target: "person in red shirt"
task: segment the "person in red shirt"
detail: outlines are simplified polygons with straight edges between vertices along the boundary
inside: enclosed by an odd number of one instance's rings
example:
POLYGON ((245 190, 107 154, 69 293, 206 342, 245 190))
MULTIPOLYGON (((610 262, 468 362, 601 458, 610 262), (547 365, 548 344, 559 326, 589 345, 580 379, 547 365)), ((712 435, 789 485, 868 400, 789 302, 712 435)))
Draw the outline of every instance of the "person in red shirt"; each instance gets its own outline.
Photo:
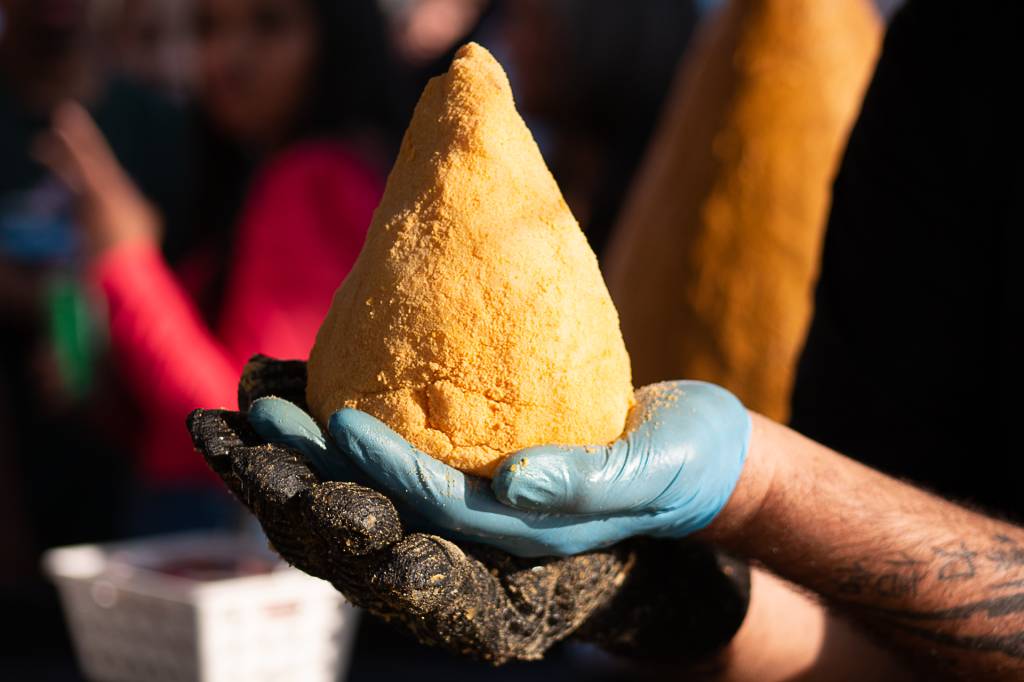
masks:
MULTIPOLYGON (((85 108, 69 101, 57 110, 50 135, 41 140, 39 155, 78 195, 78 218, 86 233, 90 254, 85 272, 107 303, 111 351, 143 415, 139 439, 141 487, 149 501, 164 499, 163 521, 135 523, 132 529, 149 531, 215 523, 216 519, 196 519, 209 471, 194 451, 183 423, 195 406, 235 406, 237 381, 245 361, 254 354, 306 358, 334 291, 354 262, 383 189, 382 168, 387 165, 373 124, 386 122, 379 95, 384 41, 373 0, 341 4, 325 0, 201 0, 198 9, 200 94, 208 145, 233 150, 236 158, 257 158, 256 169, 231 230, 217 225, 171 268, 160 249, 159 218, 121 167, 85 108)), ((210 181, 209 167, 200 169, 206 196, 244 180, 242 172, 210 181)))

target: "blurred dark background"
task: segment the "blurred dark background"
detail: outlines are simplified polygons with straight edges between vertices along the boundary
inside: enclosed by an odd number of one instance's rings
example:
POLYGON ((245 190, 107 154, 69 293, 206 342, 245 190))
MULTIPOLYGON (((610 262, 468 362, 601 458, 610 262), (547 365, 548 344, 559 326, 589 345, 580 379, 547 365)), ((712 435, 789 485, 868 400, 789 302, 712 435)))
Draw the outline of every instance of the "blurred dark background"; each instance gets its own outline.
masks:
MULTIPOLYGON (((0 640, 0 679, 79 679, 56 593, 39 572, 40 555, 49 547, 197 528, 236 528, 245 521, 191 449, 182 421, 191 407, 232 403, 240 365, 254 352, 304 358, 333 291, 356 255, 414 103, 427 79, 444 71, 458 46, 472 38, 491 50, 509 72, 518 105, 596 253, 603 252, 689 39, 715 1, 668 0, 0 0, 0 519, 0 606, 6 634, 0 640), (284 254, 272 249, 275 229, 297 234, 284 254), (288 334, 252 334, 273 322, 288 334)), ((544 663, 512 665, 496 671, 426 649, 367 617, 358 637, 349 679, 440 679, 585 677, 619 679, 632 674, 586 648, 560 648, 544 663)))

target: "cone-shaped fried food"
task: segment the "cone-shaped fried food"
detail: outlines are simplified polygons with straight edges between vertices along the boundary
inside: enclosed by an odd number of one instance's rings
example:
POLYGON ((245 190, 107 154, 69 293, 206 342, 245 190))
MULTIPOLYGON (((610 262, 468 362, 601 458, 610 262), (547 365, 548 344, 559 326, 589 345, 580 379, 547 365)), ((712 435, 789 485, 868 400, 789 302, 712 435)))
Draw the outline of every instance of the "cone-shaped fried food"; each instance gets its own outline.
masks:
POLYGON ((673 378, 703 379, 726 386, 751 408, 776 419, 786 419, 796 361, 812 312, 812 295, 834 172, 876 58, 882 28, 868 0, 738 0, 728 3, 699 36, 684 61, 674 93, 618 225, 607 259, 609 286, 622 318, 622 329, 632 355, 635 380, 641 384, 673 378))
POLYGON ((418 104, 361 253, 350 275, 337 291, 309 359, 308 405, 322 425, 340 407, 356 407, 381 419, 422 450, 466 472, 488 476, 506 453, 541 443, 584 444, 610 442, 621 434, 632 399, 629 362, 616 315, 594 256, 513 103, 509 82, 500 66, 484 48, 471 43, 460 50, 449 71, 429 82, 418 104))

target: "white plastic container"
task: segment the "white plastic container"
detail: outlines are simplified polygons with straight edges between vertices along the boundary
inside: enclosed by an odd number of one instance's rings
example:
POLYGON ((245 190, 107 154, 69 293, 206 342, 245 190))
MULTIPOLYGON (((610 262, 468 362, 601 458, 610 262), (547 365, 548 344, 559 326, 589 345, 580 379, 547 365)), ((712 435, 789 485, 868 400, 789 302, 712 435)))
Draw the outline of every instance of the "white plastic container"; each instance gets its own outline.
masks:
POLYGON ((282 564, 257 537, 205 532, 155 537, 120 543, 70 546, 48 550, 43 559, 44 569, 57 585, 82 670, 91 680, 172 682, 185 681, 219 682, 229 680, 266 681, 331 681, 343 679, 359 614, 327 583, 282 564), (262 572, 249 575, 200 575, 203 564, 238 563, 240 559, 260 565, 262 572), (191 565, 190 571, 167 569, 191 565))

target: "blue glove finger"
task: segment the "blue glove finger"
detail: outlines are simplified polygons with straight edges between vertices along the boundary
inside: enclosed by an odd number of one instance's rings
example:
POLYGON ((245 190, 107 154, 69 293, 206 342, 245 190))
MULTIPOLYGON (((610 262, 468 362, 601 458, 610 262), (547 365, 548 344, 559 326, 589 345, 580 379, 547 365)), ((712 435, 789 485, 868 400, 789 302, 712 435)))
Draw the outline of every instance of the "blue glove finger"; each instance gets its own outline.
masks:
POLYGON ((617 500, 609 504, 600 482, 625 466, 625 459, 614 443, 612 446, 537 446, 522 450, 506 458, 497 470, 491 484, 496 498, 504 504, 523 510, 561 512, 571 514, 605 513, 608 507, 632 506, 625 500, 617 500))
MULTIPOLYGON (((637 404, 629 416, 624 437, 608 446, 540 446, 526 449, 507 458, 498 468, 492 486, 498 499, 509 505, 524 509, 583 514, 616 514, 649 508, 675 479, 674 472, 680 467, 679 453, 672 448, 658 447, 659 435, 668 443, 677 443, 680 439, 662 431, 666 429, 683 430, 694 415, 689 406, 681 408, 682 386, 677 382, 643 387, 636 392, 637 404)), ((693 451, 684 447, 681 451, 684 458, 693 451)))
POLYGON ((381 421, 358 410, 344 409, 331 416, 328 428, 339 448, 391 498, 400 501, 456 539, 488 544, 521 556, 567 555, 611 544, 633 534, 633 529, 621 519, 594 518, 583 519, 517 510, 500 503, 494 496, 486 480, 465 474, 419 451, 381 421))
MULTIPOLYGON (((332 439, 326 437, 311 416, 289 401, 274 397, 264 397, 252 403, 248 416, 250 424, 260 437, 270 442, 297 451, 305 457, 319 477, 323 480, 355 482, 368 487, 374 487, 371 479, 345 455, 338 448, 332 439)), ((404 506, 399 502, 396 506, 405 525, 409 531, 437 532, 437 526, 404 506)))
POLYGON ((365 478, 359 469, 351 465, 347 458, 339 452, 333 442, 325 438, 320 428, 308 414, 289 401, 274 397, 265 397, 257 400, 251 405, 248 415, 248 421, 256 433, 266 441, 292 449, 303 455, 320 478, 324 480, 363 482, 365 478))
POLYGON ((751 427, 749 414, 731 393, 710 383, 688 381, 657 384, 637 390, 637 405, 630 417, 625 437, 609 446, 563 448, 548 446, 527 449, 504 460, 491 484, 498 500, 520 509, 560 513, 608 515, 673 512, 670 523, 654 532, 692 532, 706 526, 725 505, 737 481, 744 462, 751 427))

